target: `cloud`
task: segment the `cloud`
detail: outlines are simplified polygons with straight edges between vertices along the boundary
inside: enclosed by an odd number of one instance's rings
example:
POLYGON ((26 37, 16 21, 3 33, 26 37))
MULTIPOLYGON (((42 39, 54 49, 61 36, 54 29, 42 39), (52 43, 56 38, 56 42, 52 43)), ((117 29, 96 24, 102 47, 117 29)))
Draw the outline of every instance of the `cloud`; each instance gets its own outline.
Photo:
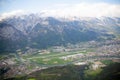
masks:
MULTIPOLYGON (((72 16, 81 17, 103 17, 101 16, 110 17, 120 17, 120 12, 119 8, 120 10, 120 5, 116 4, 100 3, 91 3, 93 4, 89 3, 81 3, 79 4, 60 4, 52 5, 53 7, 52 9, 48 9, 40 11, 40 12, 44 14, 41 15, 45 16, 49 16, 60 17, 74 17, 72 16)), ((10 17, 16 15, 20 15, 28 13, 22 10, 17 10, 15 11, 9 12, 1 14, 0 17, 0 21, 5 18, 10 17)), ((38 9, 37 13, 39 11, 38 9)))
POLYGON ((0 21, 3 19, 17 15, 21 15, 25 13, 25 11, 21 10, 15 10, 17 11, 13 11, 6 13, 4 13, 0 15, 0 21))
POLYGON ((67 5, 66 7, 66 3, 64 6, 64 4, 62 5, 61 3, 61 9, 59 4, 58 6, 60 7, 58 9, 52 10, 48 10, 44 11, 46 12, 46 15, 53 16, 72 16, 87 17, 99 17, 103 16, 112 17, 120 17, 120 12, 119 8, 120 10, 120 5, 113 4, 103 3, 92 3, 94 4, 86 3, 79 3, 81 4, 67 5), (65 6, 64 8, 62 7, 65 6))

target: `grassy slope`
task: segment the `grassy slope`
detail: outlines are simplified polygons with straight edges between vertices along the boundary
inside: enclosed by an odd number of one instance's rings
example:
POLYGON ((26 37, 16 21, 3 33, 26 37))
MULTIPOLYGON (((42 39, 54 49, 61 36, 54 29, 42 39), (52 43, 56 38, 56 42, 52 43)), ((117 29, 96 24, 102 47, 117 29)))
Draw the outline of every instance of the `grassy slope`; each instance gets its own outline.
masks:
POLYGON ((8 79, 5 80, 119 80, 120 78, 120 63, 114 63, 112 64, 111 64, 104 68, 103 69, 101 68, 93 71, 88 69, 86 71, 85 67, 86 69, 86 66, 77 66, 71 65, 59 67, 54 67, 39 71, 32 73, 23 77, 21 77, 19 76, 14 78, 8 79), (87 75, 87 79, 86 77, 85 75, 87 75), (86 72, 85 74, 83 73, 86 72))

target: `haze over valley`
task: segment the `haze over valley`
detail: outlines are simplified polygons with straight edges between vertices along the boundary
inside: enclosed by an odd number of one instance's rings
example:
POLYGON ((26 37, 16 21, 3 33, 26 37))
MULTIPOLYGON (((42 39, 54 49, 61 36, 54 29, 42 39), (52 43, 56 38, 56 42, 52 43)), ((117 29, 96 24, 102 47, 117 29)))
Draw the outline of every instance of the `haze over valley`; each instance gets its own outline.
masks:
POLYGON ((66 1, 53 1, 53 0, 45 2, 40 0, 32 1, 14 0, 13 2, 10 0, 1 0, 0 3, 1 10, 0 11, 0 79, 5 80, 103 80, 119 80, 120 78, 120 67, 119 69, 120 63, 120 12, 119 7, 120 9, 120 4, 119 0, 95 0, 97 1, 92 0, 88 1, 88 0, 83 1, 83 0, 70 1, 64 0, 66 1), (10 7, 5 7, 8 5, 10 7), (112 70, 109 69, 114 69, 112 70))

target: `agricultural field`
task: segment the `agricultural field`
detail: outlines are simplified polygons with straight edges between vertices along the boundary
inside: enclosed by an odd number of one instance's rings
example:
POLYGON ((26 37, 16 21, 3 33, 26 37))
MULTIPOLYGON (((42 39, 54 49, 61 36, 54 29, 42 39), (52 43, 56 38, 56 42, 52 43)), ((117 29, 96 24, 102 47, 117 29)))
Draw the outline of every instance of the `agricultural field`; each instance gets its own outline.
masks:
POLYGON ((74 61, 78 56, 79 55, 87 54, 89 52, 87 51, 81 50, 83 51, 77 51, 71 52, 73 51, 69 52, 52 52, 44 54, 40 53, 42 54, 38 53, 37 53, 33 55, 29 55, 23 56, 24 61, 25 60, 29 60, 31 62, 36 63, 42 65, 61 65, 68 64, 74 61))

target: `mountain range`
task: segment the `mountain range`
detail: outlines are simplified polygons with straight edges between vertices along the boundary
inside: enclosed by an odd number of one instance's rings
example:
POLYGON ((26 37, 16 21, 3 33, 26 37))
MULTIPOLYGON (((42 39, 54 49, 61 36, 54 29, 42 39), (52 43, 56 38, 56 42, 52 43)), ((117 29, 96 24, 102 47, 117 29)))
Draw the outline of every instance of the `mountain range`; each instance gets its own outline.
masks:
POLYGON ((93 41, 93 40, 98 41, 111 40, 119 37, 120 35, 120 18, 118 17, 102 17, 98 18, 94 17, 58 17, 42 16, 42 14, 28 14, 30 15, 26 15, 14 16, 6 18, 0 21, 0 52, 9 51, 15 51, 18 49, 23 49, 23 50, 27 47, 35 48, 39 49, 43 49, 48 48, 52 46, 57 46, 64 45, 64 46, 68 44, 69 43, 74 44, 82 42, 93 41))

